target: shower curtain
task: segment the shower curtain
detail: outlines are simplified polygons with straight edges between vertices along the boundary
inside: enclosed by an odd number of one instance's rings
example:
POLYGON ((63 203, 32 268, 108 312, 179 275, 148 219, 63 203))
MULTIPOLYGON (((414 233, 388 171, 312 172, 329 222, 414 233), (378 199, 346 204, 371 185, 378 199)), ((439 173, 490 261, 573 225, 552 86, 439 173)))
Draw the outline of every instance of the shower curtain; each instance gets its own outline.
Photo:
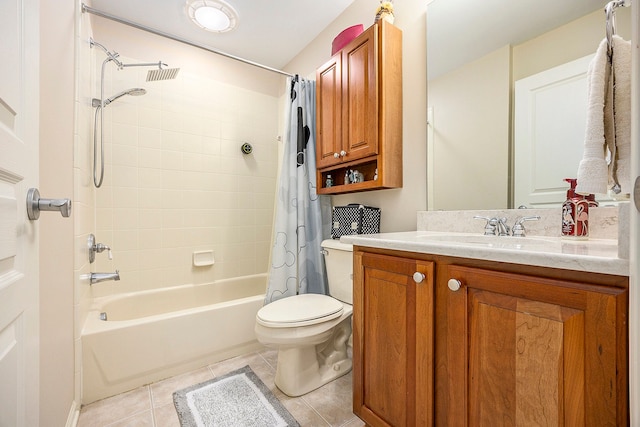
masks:
POLYGON ((305 293, 327 294, 328 289, 324 261, 321 251, 321 240, 329 235, 330 201, 328 196, 316 195, 315 123, 315 81, 308 80, 295 76, 288 78, 289 97, 286 106, 285 146, 276 204, 270 271, 265 303, 269 303, 284 297, 305 293))

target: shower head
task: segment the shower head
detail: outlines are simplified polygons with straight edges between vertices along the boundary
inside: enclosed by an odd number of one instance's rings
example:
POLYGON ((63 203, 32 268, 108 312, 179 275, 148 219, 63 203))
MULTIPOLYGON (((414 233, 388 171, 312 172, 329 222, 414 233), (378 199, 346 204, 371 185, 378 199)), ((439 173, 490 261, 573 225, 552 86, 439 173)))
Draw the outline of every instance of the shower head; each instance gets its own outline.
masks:
MULTIPOLYGON (((127 95, 136 96, 140 96, 146 94, 146 89, 142 88, 132 88, 121 92, 111 97, 104 100, 104 106, 108 105, 112 102, 121 97, 127 95)), ((92 107, 99 107, 101 104, 101 100, 96 98, 92 99, 92 107)))
POLYGON ((150 70, 148 71, 146 81, 156 81, 174 79, 177 75, 181 68, 171 68, 167 69, 157 68, 159 69, 150 70))
POLYGON ((168 66, 167 64, 161 61, 156 62, 144 63, 122 63, 120 68, 133 67, 157 67, 157 69, 153 69, 148 71, 146 81, 153 81, 168 80, 176 78, 177 75, 181 68, 162 68, 168 66))

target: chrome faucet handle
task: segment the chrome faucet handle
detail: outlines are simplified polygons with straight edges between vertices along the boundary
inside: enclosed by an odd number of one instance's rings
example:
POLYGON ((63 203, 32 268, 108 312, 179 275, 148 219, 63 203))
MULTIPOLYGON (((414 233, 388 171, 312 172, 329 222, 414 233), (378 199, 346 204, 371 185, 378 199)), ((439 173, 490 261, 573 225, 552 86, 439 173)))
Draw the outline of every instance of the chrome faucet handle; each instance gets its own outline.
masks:
POLYGON ((98 253, 101 253, 106 250, 108 251, 108 259, 111 260, 113 259, 112 253, 110 247, 101 243, 98 243, 94 245, 94 251, 98 253))
POLYGON ((506 223, 507 219, 508 218, 505 217, 501 218, 495 218, 496 222, 496 226, 498 233, 499 236, 509 236, 510 234, 510 228, 506 223))
POLYGON ((484 235, 495 235, 496 233, 496 226, 497 222, 496 218, 490 218, 477 215, 472 218, 477 219, 482 219, 486 221, 487 221, 485 225, 484 231, 484 235))
POLYGON ((522 217, 517 219, 513 227, 512 231, 512 235, 516 237, 525 237, 525 229, 523 223, 523 222, 528 221, 539 220, 540 216, 536 215, 534 216, 522 217))
POLYGON ((89 259, 90 263, 93 263, 95 260, 95 253, 101 253, 106 250, 108 251, 108 259, 111 260, 113 259, 112 253, 110 247, 104 244, 100 243, 95 243, 95 236, 92 234, 90 234, 88 239, 89 259))

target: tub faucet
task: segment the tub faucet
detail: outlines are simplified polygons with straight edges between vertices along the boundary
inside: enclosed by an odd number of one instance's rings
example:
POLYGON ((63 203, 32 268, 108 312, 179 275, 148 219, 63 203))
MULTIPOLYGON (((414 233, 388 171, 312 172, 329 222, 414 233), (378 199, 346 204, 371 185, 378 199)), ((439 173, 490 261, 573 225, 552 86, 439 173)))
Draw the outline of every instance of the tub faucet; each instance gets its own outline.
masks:
POLYGON ((119 271, 117 270, 116 269, 115 273, 91 273, 90 276, 90 285, 101 282, 111 280, 119 281, 120 280, 119 271))

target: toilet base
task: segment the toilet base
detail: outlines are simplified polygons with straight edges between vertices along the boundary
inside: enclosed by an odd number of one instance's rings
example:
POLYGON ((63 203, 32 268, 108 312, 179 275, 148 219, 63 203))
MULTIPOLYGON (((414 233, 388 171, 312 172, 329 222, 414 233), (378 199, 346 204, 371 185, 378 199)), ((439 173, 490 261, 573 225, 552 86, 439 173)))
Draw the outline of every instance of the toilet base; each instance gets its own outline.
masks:
POLYGON ((276 386, 284 393, 292 397, 300 396, 310 392, 335 379, 350 372, 352 368, 352 361, 347 354, 347 342, 351 334, 351 316, 348 316, 336 326, 330 338, 324 344, 303 346, 280 346, 275 379, 276 386))

